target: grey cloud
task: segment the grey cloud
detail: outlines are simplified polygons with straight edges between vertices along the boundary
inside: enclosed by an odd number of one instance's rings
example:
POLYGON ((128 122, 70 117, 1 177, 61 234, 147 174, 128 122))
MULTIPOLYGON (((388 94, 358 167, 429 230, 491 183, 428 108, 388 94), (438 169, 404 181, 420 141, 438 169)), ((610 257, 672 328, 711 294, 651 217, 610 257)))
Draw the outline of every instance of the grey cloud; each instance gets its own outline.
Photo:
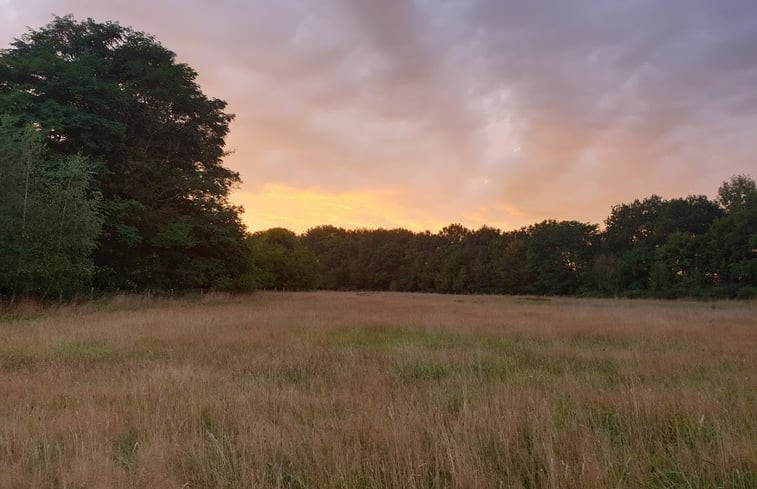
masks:
MULTIPOLYGON (((666 174, 665 163, 678 171, 682 165, 690 169, 669 183, 665 193, 708 191, 718 183, 697 177, 703 173, 712 178, 710 163, 697 156, 696 146, 721 147, 722 152, 731 152, 721 134, 722 121, 712 115, 728 113, 736 102, 754 101, 754 62, 749 60, 757 31, 757 6, 746 2, 537 2, 521 3, 477 2, 468 22, 489 33, 484 47, 491 62, 488 76, 510 84, 518 101, 518 113, 528 126, 523 142, 529 167, 521 167, 503 176, 506 196, 536 208, 545 201, 554 205, 554 197, 522 183, 540 181, 545 190, 587 187, 627 175, 630 164, 637 173, 658 177, 666 174), (583 170, 581 156, 589 150, 606 155, 592 174, 583 170), (606 133, 613 133, 615 142, 627 144, 626 152, 614 155, 603 146, 606 133)), ((722 178, 750 163, 734 155, 736 160, 727 163, 732 169, 715 178, 722 178)), ((581 193, 562 192, 567 206, 574 208, 581 193)), ((631 195, 641 196, 652 186, 645 182, 635 187, 631 195)), ((738 110, 753 114, 757 107, 742 107, 738 110)), ((599 190, 590 188, 581 191, 596 195, 599 190)))
POLYGON ((670 196, 713 191, 730 174, 753 171, 757 115, 757 3, 748 0, 584 0, 401 0, 163 1, 101 2, 86 0, 65 3, 49 0, 34 7, 17 5, 20 19, 35 27, 41 14, 63 8, 81 17, 114 18, 155 35, 200 72, 200 81, 210 94, 227 99, 237 116, 229 143, 238 150, 231 162, 246 180, 249 191, 266 182, 333 191, 391 186, 404 192, 407 208, 431 207, 442 198, 447 220, 483 209, 515 208, 531 221, 548 217, 600 220, 612 204, 655 192, 670 196))

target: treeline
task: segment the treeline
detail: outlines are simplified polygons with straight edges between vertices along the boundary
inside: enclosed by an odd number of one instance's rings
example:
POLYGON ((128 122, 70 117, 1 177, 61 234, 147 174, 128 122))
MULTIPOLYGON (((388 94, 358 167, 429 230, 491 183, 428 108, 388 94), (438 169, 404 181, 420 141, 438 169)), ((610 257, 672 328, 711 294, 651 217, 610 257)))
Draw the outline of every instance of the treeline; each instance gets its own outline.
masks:
POLYGON ((518 294, 652 297, 757 297, 757 193, 754 180, 741 174, 723 183, 715 201, 699 196, 666 200, 656 196, 613 207, 604 227, 573 221, 545 221, 519 230, 505 232, 489 227, 471 230, 457 224, 451 225, 436 233, 416 233, 406 230, 347 230, 331 226, 317 227, 300 236, 281 228, 255 234, 249 239, 259 268, 266 270, 266 282, 258 284, 268 288, 294 289, 311 288, 318 282, 320 288, 334 290, 378 290, 469 294, 518 294))

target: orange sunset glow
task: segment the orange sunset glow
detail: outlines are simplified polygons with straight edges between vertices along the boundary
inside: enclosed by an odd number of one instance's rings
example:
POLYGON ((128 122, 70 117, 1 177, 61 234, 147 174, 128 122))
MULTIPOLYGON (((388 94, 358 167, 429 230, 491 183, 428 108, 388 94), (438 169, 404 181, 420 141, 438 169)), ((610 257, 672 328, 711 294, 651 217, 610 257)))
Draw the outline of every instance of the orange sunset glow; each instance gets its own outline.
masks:
POLYGON ((665 197, 714 193, 718 183, 734 174, 754 172, 757 118, 756 75, 752 68, 757 16, 750 2, 679 2, 589 0, 584 2, 538 1, 534 2, 389 0, 245 1, 36 1, 0 0, 0 42, 7 44, 27 27, 48 23, 52 12, 119 22, 152 34, 199 73, 199 82, 207 95, 225 100, 235 117, 227 143, 226 165, 240 173, 243 184, 232 193, 233 203, 245 207, 244 221, 250 231, 282 226, 300 232, 324 223, 351 228, 399 227, 435 231, 452 222, 475 228, 486 224, 510 230, 550 218, 600 223, 612 205, 655 194, 665 197))

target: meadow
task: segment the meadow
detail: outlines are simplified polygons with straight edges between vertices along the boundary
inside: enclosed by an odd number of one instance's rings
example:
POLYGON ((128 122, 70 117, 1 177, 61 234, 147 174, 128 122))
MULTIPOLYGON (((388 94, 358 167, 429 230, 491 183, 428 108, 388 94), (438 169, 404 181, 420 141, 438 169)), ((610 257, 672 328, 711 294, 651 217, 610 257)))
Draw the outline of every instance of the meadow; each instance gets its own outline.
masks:
POLYGON ((258 293, 247 296, 210 295, 170 300, 124 297, 91 303, 43 309, 20 305, 0 318, 0 488, 702 488, 757 489, 757 303, 613 300, 404 294, 319 292, 315 293, 258 293))

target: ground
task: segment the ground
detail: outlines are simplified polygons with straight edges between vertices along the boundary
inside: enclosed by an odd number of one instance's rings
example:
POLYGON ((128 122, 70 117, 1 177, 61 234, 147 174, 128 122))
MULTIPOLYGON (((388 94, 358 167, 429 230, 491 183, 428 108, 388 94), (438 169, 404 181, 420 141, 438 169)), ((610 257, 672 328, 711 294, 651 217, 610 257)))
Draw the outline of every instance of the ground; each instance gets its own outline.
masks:
POLYGON ((434 488, 612 488, 757 488, 757 302, 682 302, 319 292, 314 293, 260 293, 248 296, 205 295, 171 300, 123 297, 81 305, 42 309, 23 304, 0 319, 0 488, 253 488, 434 488))

